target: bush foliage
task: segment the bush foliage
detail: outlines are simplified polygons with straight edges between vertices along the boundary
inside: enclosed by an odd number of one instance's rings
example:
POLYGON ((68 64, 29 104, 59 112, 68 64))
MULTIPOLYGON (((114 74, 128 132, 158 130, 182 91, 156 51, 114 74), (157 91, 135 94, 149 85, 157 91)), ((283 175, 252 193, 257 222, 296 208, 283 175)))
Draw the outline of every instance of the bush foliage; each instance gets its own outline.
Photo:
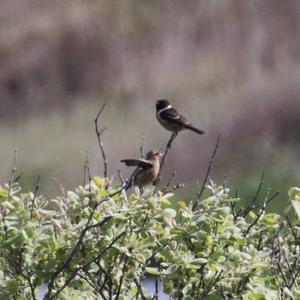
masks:
MULTIPOLYGON (((158 289, 153 296, 143 288, 143 279, 147 276, 153 276, 157 282, 162 282, 164 291, 173 299, 300 299, 299 255, 299 228, 279 215, 266 212, 266 205, 273 197, 268 194, 259 202, 253 203, 244 209, 237 209, 238 198, 232 197, 226 187, 216 185, 212 182, 207 186, 208 196, 201 200, 196 198, 189 202, 179 201, 174 209, 171 193, 153 195, 153 189, 147 189, 141 194, 137 189, 127 193, 117 185, 95 176, 85 187, 81 186, 54 199, 48 199, 31 192, 23 192, 19 184, 15 183, 0 188, 1 229, 0 234, 0 299, 38 299, 40 286, 47 285, 47 290, 44 299, 158 299, 158 289)), ((290 190, 289 194, 296 211, 300 195, 299 189, 295 188, 290 190)))

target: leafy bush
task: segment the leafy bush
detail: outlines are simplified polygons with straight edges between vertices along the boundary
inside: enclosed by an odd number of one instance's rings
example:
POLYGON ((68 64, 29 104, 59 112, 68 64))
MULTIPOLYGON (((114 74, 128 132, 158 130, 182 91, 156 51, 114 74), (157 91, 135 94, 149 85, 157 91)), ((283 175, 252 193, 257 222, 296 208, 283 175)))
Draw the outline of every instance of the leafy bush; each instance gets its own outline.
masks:
MULTIPOLYGON (((0 189, 1 228, 0 233, 0 299, 37 299, 40 285, 48 285, 44 299, 158 299, 158 295, 148 295, 141 283, 145 276, 152 276, 163 282, 164 291, 174 299, 285 299, 289 298, 300 299, 299 254, 299 228, 276 214, 266 213, 265 207, 272 198, 268 194, 261 204, 252 204, 244 209, 237 210, 235 205, 240 199, 230 197, 228 188, 216 186, 212 181, 207 187, 210 194, 205 200, 196 199, 187 204, 183 201, 179 201, 175 210, 170 201, 172 194, 163 194, 153 195, 153 189, 148 189, 141 194, 137 190, 127 193, 120 187, 96 176, 88 185, 79 187, 73 192, 68 192, 54 199, 48 199, 31 192, 25 194, 17 182, 0 189)), ((295 188, 290 190, 290 196, 296 206, 300 198, 300 191, 295 188)))

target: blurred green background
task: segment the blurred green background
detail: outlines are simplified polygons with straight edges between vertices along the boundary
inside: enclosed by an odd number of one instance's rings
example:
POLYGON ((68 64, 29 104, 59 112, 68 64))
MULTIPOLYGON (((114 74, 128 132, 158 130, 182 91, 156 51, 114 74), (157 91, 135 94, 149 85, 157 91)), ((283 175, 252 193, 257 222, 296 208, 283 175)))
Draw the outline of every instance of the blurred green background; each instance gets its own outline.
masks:
POLYGON ((196 193, 196 181, 202 181, 218 135, 222 133, 222 142, 211 175, 220 185, 225 177, 229 186, 238 189, 247 200, 254 195, 263 170, 265 174, 265 186, 282 192, 273 205, 277 211, 287 206, 287 187, 299 185, 300 105, 300 0, 230 0, 148 1, 56 0, 51 1, 29 0, 2 0, 0 14, 0 141, 0 183, 8 182, 14 150, 18 149, 17 170, 24 173, 22 183, 32 189, 39 174, 42 178, 41 187, 44 193, 55 195, 59 190, 58 180, 67 189, 73 189, 83 182, 83 170, 85 151, 89 152, 92 174, 102 174, 103 170, 98 148, 93 121, 101 105, 107 103, 106 109, 101 119, 102 124, 108 128, 103 137, 109 164, 109 174, 116 178, 119 169, 125 178, 132 172, 120 163, 120 159, 139 156, 139 147, 144 133, 147 150, 164 147, 170 135, 155 119, 154 101, 159 98, 167 98, 198 127, 207 132, 203 137, 190 132, 182 132, 176 140, 163 170, 163 179, 167 180, 173 169, 178 170, 174 182, 186 184, 186 189, 181 194, 183 198, 196 193))

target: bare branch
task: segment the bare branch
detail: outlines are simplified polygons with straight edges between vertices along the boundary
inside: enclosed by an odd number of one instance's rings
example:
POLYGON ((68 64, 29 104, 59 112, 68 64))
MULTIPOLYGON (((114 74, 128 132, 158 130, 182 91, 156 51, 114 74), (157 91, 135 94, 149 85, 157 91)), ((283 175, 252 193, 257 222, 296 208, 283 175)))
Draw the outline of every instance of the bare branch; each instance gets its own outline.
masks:
POLYGON ((103 145, 102 139, 102 135, 103 133, 106 129, 106 127, 102 128, 104 129, 99 130, 98 123, 99 118, 105 107, 105 104, 103 104, 98 113, 95 119, 94 119, 96 135, 97 135, 98 142, 102 157, 104 166, 104 169, 103 174, 106 179, 108 176, 108 170, 107 172, 108 166, 106 165, 108 165, 106 156, 103 145))
POLYGON ((171 188, 167 189, 163 189, 162 192, 165 193, 171 193, 177 190, 185 187, 186 186, 182 183, 180 184, 174 184, 171 188))
POLYGON ((155 188, 154 187, 153 196, 156 192, 160 181, 160 176, 163 165, 164 165, 165 159, 168 153, 171 148, 172 143, 175 139, 177 135, 177 132, 173 132, 168 142, 163 156, 160 163, 160 168, 156 181, 154 182, 155 188))
POLYGON ((251 202, 248 206, 248 207, 243 210, 240 212, 239 212, 238 216, 241 216, 246 217, 250 211, 254 208, 254 205, 257 200, 257 199, 262 187, 264 179, 264 172, 263 172, 257 189, 256 193, 251 202))
POLYGON ((268 204, 277 197, 280 193, 278 190, 277 192, 276 192, 270 197, 269 198, 268 200, 267 198, 266 204, 268 204))
POLYGON ((155 300, 159 300, 160 284, 160 278, 157 276, 155 276, 155 292, 152 299, 155 300))
POLYGON ((90 168, 89 159, 88 151, 86 151, 85 155, 84 170, 83 186, 84 188, 87 182, 88 184, 91 182, 90 168), (87 178, 87 181, 86 180, 87 178))
POLYGON ((121 183, 123 185, 125 181, 122 176, 121 173, 120 169, 119 171, 118 169, 117 173, 121 183))
POLYGON ((253 221, 248 227, 244 234, 243 235, 245 238, 249 233, 250 231, 255 225, 259 220, 262 215, 265 211, 266 205, 266 200, 263 205, 263 206, 260 211, 257 215, 255 219, 253 221))
MULTIPOLYGON (((210 160, 205 177, 202 184, 201 190, 197 193, 198 199, 198 201, 201 197, 204 191, 206 183, 210 174, 211 169, 215 159, 216 154, 220 144, 221 134, 219 134, 212 154, 210 160)), ((198 202, 196 199, 193 205, 192 210, 194 210, 197 208, 198 202)))
POLYGON ((170 177, 168 181, 164 187, 163 189, 162 187, 162 191, 165 192, 166 189, 167 191, 167 189, 170 185, 176 174, 175 168, 170 175, 170 177))
POLYGON ((298 236, 296 231, 295 231, 293 226, 288 216, 286 216, 286 219, 289 227, 296 243, 298 240, 298 236))
POLYGON ((19 181, 20 179, 24 174, 22 171, 21 173, 14 178, 13 183, 15 183, 19 181))
POLYGON ((119 297, 121 294, 121 290, 123 283, 124 278, 127 266, 128 258, 126 255, 125 257, 122 269, 122 273, 119 284, 118 289, 117 287, 116 298, 114 299, 119 299, 119 297))
POLYGON ((138 279, 134 278, 134 281, 137 287, 138 291, 136 297, 137 300, 140 293, 141 297, 141 299, 145 300, 147 299, 144 294, 143 292, 143 288, 141 283, 142 282, 138 281, 138 279))
POLYGON ((35 291, 35 287, 31 280, 29 273, 28 275, 26 275, 22 273, 21 276, 23 276, 24 279, 27 280, 28 283, 30 288, 31 294, 31 296, 32 300, 36 300, 35 291))

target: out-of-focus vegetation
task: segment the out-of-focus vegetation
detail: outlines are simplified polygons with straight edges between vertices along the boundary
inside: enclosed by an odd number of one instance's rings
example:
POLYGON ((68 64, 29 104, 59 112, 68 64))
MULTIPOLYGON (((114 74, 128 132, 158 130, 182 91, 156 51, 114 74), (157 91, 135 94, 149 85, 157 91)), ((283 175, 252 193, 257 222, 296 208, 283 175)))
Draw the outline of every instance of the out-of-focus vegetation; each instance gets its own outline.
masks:
POLYGON ((9 175, 14 148, 18 148, 18 170, 26 172, 22 180, 27 184, 35 183, 37 175, 42 175, 42 187, 50 193, 59 188, 57 182, 49 178, 54 177, 70 189, 82 181, 82 169, 85 150, 89 151, 93 174, 101 173, 93 124, 93 120, 101 103, 107 103, 107 110, 102 122, 109 127, 104 136, 110 174, 117 176, 116 170, 120 168, 125 177, 129 172, 118 163, 121 158, 139 155, 139 145, 144 132, 147 149, 163 147, 170 135, 155 121, 154 102, 157 98, 168 98, 199 127, 207 132, 202 137, 186 132, 178 136, 162 173, 165 179, 174 168, 178 170, 175 181, 188 183, 188 189, 192 193, 196 181, 203 178, 217 135, 222 133, 222 146, 215 163, 213 175, 221 177, 225 174, 231 185, 239 188, 246 198, 257 186, 261 173, 265 170, 266 186, 285 191, 288 185, 295 185, 299 178, 299 157, 298 153, 300 128, 299 74, 300 54, 300 2, 291 0, 243 1, 148 1, 71 1, 7 0, 1 2, 0 19, 0 92, 1 182, 6 181, 9 175))

